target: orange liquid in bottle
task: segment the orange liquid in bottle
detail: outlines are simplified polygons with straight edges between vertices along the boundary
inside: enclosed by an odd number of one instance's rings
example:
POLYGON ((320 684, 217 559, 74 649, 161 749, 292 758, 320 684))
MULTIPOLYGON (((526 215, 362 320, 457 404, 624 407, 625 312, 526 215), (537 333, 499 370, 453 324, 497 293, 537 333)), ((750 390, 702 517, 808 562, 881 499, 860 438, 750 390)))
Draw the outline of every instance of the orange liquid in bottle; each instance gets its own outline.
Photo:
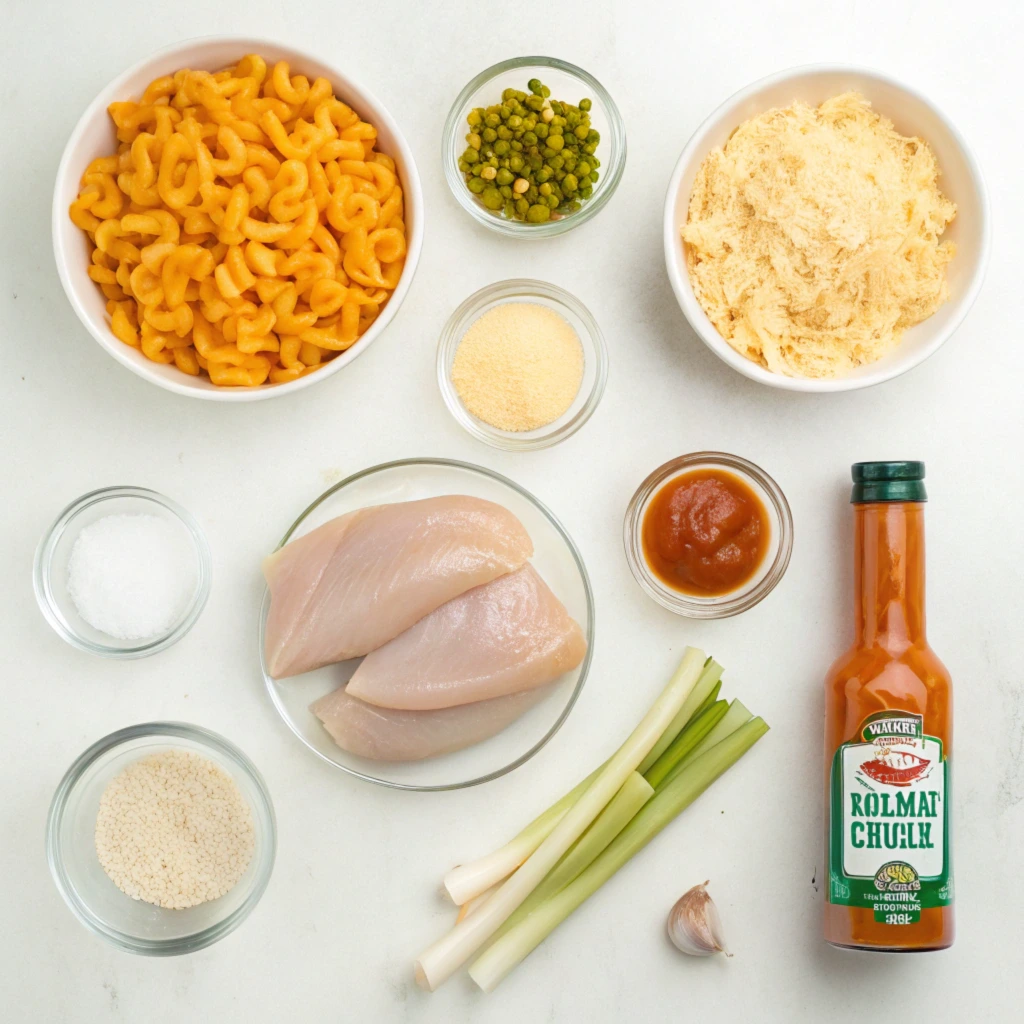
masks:
POLYGON ((952 748, 952 699, 950 675, 927 644, 925 629, 924 505, 919 501, 882 501, 855 504, 856 639, 853 647, 833 664, 826 679, 825 740, 825 813, 828 865, 824 927, 825 940, 835 945, 860 949, 910 952, 947 948, 954 939, 948 802, 950 798, 949 767, 952 748))

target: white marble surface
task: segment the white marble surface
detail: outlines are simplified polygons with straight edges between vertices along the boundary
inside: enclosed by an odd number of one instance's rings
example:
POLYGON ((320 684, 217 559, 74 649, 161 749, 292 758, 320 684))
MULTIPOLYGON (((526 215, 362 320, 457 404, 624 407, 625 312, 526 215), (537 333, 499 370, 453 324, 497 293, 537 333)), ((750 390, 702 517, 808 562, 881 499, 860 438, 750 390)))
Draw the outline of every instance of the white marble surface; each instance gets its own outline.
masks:
POLYGON ((1024 1000, 1020 872, 1024 830, 1024 649, 1020 624, 1022 371, 1019 317, 1022 144, 1016 74, 1024 33, 1017 5, 878 2, 729 3, 519 0, 515 5, 181 0, 147 7, 15 1, 5 7, 2 76, 2 289, 0 639, 7 663, 0 731, 0 1003, 5 1021, 608 1021, 677 1019, 835 1022, 889 1017, 1008 1022, 1024 1000), (422 171, 429 218, 422 263, 407 303, 383 339, 342 374, 291 399, 237 406, 198 403, 157 390, 114 363, 80 327, 59 288, 50 250, 49 193, 63 143, 85 104, 114 75, 146 53, 184 36, 232 31, 262 34, 332 55, 372 87, 406 130, 422 171), (388 792, 353 781, 311 757, 279 721, 261 688, 254 656, 260 558, 310 499, 343 474, 386 460, 422 453, 476 461, 512 476, 555 509, 582 547, 599 603, 597 651, 590 682, 563 731, 537 758, 508 777, 475 790, 432 796, 388 792), (819 59, 863 63, 898 75, 940 103, 973 144, 991 188, 995 242, 986 288, 957 336, 923 367, 875 390, 818 398, 764 389, 727 369, 697 341, 675 305, 662 270, 660 224, 664 183, 689 133, 724 97, 765 73, 819 59), (850 635, 848 464, 876 457, 924 458, 929 468, 930 636, 957 682, 956 851, 959 937, 951 952, 904 959, 837 953, 819 940, 821 675, 850 635), (154 961, 117 952, 86 932, 64 906, 49 877, 42 846, 46 806, 66 766, 92 741, 117 727, 158 717, 194 721, 235 739, 261 767, 275 796, 281 837, 276 871, 262 903, 240 930, 215 947, 186 958, 154 961), (646 706, 688 641, 706 648, 727 665, 729 685, 774 726, 756 751, 561 928, 489 998, 460 976, 430 997, 412 985, 410 960, 450 922, 436 883, 453 861, 489 849, 604 755, 646 706), (621 188, 606 211, 576 232, 539 245, 516 245, 478 229, 455 204, 439 171, 441 123, 457 90, 488 62, 528 51, 548 51, 591 69, 615 95, 628 125, 630 156, 621 188), (150 486, 177 498, 203 522, 214 550, 215 582, 207 612, 183 643, 150 661, 111 664, 62 644, 35 609, 29 581, 33 547, 58 509, 85 490, 118 482, 150 486), (523 273, 550 279, 579 295, 607 333, 613 363, 607 394, 590 424, 560 448, 517 457, 476 444, 447 415, 433 381, 434 342, 449 311, 477 286, 523 273), (679 453, 711 447, 746 455, 775 475, 793 504, 797 542, 788 575, 768 601, 738 619, 692 624, 658 608, 632 582, 620 547, 621 517, 632 490, 650 469, 679 453), (663 917, 679 892, 710 877, 736 956, 728 962, 683 961, 663 939, 663 917))

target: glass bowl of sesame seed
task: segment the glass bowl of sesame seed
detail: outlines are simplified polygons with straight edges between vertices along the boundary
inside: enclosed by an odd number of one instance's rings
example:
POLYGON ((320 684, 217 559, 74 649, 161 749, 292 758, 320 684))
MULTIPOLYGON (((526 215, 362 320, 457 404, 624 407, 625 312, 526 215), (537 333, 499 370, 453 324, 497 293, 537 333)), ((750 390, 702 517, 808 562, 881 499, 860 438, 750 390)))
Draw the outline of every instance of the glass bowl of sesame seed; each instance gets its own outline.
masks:
POLYGON ((515 279, 494 283, 474 293, 454 311, 441 333, 436 360, 437 381, 445 404, 458 423, 475 438, 493 447, 509 451, 537 450, 557 444, 577 432, 593 414, 604 392, 608 371, 608 354, 601 331, 593 315, 575 296, 557 286, 537 280, 515 279))
POLYGON ((159 722, 126 727, 97 741, 73 763, 58 786, 48 815, 46 843, 50 871, 61 895, 83 926, 123 951, 152 956, 180 955, 205 948, 232 932, 253 910, 269 883, 276 852, 276 820, 269 792, 257 768, 241 750, 216 733, 187 723, 159 722))

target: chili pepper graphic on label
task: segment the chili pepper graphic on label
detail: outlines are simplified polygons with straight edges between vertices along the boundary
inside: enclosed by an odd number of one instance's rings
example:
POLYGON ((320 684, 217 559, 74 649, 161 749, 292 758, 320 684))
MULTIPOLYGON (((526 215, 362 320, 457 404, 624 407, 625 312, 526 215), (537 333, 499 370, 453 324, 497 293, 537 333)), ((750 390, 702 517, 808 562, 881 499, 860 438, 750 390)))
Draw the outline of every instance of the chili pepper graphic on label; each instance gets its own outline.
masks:
POLYGON ((924 776, 930 768, 931 762, 914 754, 903 752, 894 752, 885 748, 875 759, 860 764, 860 770, 871 779, 884 784, 900 787, 907 787, 924 776))

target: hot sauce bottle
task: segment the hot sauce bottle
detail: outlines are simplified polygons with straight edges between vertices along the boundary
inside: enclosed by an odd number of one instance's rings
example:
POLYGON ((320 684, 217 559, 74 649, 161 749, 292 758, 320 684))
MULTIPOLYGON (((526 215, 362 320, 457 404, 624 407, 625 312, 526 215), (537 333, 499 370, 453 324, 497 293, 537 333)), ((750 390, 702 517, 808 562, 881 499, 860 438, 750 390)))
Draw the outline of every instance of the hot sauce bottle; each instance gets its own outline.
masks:
POLYGON ((853 481, 856 637, 853 646, 832 665, 826 680, 825 741, 825 812, 828 877, 824 926, 825 940, 838 946, 868 950, 906 952, 946 949, 954 940, 953 891, 950 832, 952 708, 951 677, 928 645, 925 632, 924 465, 919 462, 868 462, 852 466, 853 481))

